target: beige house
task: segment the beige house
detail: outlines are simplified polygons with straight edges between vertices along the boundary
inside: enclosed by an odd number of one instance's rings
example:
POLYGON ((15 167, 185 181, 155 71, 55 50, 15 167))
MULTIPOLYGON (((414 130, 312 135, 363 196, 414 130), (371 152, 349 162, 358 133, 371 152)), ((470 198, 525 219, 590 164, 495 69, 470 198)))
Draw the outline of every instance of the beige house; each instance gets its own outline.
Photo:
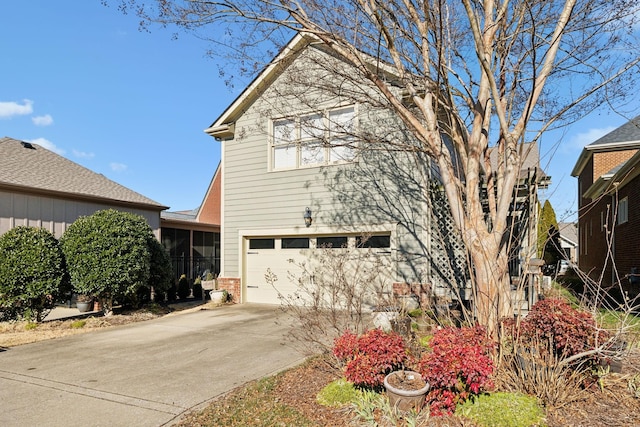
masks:
MULTIPOLYGON (((394 143, 411 148, 411 135, 385 105, 368 102, 371 89, 356 84, 348 78, 350 66, 304 36, 298 34, 225 111, 204 131, 221 143, 221 257, 220 286, 239 293, 238 302, 280 303, 280 296, 294 295, 298 288, 295 277, 301 273, 297 266, 316 258, 323 248, 355 252, 361 266, 374 263, 382 269, 379 276, 388 291, 404 289, 422 296, 466 297, 469 280, 464 247, 455 231, 440 183, 437 167, 419 150, 392 150, 394 143), (279 279, 273 284, 264 276, 268 270, 279 279)), ((377 72, 386 73, 383 64, 374 64, 377 72)), ((389 82, 397 77, 388 73, 389 82)))
POLYGON ((109 179, 36 144, 5 137, 0 139, 0 234, 18 226, 28 226, 45 228, 59 238, 70 224, 79 217, 89 215, 97 211, 110 208, 138 214, 145 218, 157 237, 160 238, 161 213, 166 207, 109 179))

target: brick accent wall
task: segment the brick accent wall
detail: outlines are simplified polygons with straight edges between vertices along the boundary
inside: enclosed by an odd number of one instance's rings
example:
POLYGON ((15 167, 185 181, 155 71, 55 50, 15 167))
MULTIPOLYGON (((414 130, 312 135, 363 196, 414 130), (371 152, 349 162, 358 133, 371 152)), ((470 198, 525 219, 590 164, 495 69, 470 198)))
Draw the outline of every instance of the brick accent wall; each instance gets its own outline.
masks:
POLYGON ((241 303, 241 291, 240 282, 241 284, 240 278, 226 278, 220 277, 216 280, 218 280, 218 289, 225 290, 233 297, 233 303, 241 303))
POLYGON ((635 150, 626 150, 606 152, 594 153, 593 158, 593 172, 594 180, 610 171, 614 168, 632 157, 638 150, 634 149, 635 150))
POLYGON ((392 286, 394 296, 407 295, 413 294, 418 296, 420 303, 421 307, 425 308, 430 306, 432 294, 430 284, 416 283, 412 284, 406 283, 401 283, 395 282, 392 286))

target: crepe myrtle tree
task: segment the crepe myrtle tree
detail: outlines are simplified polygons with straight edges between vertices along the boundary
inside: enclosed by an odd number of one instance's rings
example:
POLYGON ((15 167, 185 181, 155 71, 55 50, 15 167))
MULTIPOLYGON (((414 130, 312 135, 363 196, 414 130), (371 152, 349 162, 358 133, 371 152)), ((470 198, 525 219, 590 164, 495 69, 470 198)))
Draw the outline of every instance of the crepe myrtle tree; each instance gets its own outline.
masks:
POLYGON ((145 219, 139 215, 110 209, 98 211, 91 215, 78 218, 65 232, 60 240, 67 262, 73 290, 79 294, 93 295, 101 300, 105 315, 112 315, 113 299, 134 294, 138 288, 147 284, 149 280, 151 255, 149 247, 149 236, 153 234, 145 219))
POLYGON ((46 229, 23 226, 19 226, 8 231, 0 237, 0 320, 14 320, 18 318, 41 321, 60 299, 70 291, 70 285, 65 263, 65 259, 57 239, 46 229))
MULTIPOLYGON (((254 75, 296 34, 306 35, 322 45, 323 50, 351 65, 348 73, 327 64, 327 70, 335 73, 335 79, 314 79, 312 73, 300 73, 301 97, 333 89, 341 98, 352 97, 354 103, 373 105, 391 110, 411 136, 410 143, 393 132, 376 136, 377 143, 416 154, 419 159, 429 158, 437 166, 452 215, 468 253, 477 320, 495 333, 500 318, 511 314, 509 263, 510 228, 509 215, 514 189, 529 142, 537 142, 544 132, 573 122, 605 103, 609 107, 622 104, 625 94, 631 94, 640 59, 637 40, 640 3, 635 0, 461 0, 457 3, 444 0, 308 0, 286 1, 250 0, 209 1, 199 0, 103 0, 117 5, 125 13, 137 13, 145 29, 158 25, 195 33, 198 37, 211 40, 216 58, 225 59, 220 65, 222 78, 233 81, 229 59, 237 60, 236 72, 254 75), (496 161, 490 162, 489 151, 497 152, 496 161)), ((361 134, 352 139, 358 149, 366 149, 369 135, 361 134)))

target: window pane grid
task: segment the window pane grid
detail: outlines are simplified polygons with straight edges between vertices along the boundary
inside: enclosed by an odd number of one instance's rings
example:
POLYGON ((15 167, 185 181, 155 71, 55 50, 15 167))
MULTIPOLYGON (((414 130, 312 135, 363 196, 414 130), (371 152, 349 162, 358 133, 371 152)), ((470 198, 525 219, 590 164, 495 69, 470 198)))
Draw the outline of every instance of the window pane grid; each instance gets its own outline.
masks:
POLYGON ((355 107, 348 107, 321 113, 317 113, 301 116, 297 119, 290 118, 273 121, 272 150, 272 169, 292 169, 301 167, 352 161, 355 157, 353 145, 354 141, 353 135, 355 118, 355 107))

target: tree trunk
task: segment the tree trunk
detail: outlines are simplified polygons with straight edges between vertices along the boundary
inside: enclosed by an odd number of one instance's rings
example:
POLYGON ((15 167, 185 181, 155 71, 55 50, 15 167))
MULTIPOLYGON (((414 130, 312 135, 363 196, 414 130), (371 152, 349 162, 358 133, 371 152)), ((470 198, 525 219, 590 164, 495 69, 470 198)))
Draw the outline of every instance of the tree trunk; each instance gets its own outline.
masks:
POLYGON ((470 252, 475 283, 475 304, 477 323, 486 326, 490 335, 495 336, 499 330, 499 323, 502 319, 513 315, 511 296, 511 286, 508 265, 508 257, 506 253, 506 248, 502 248, 495 242, 496 236, 492 233, 481 239, 478 239, 470 252))

